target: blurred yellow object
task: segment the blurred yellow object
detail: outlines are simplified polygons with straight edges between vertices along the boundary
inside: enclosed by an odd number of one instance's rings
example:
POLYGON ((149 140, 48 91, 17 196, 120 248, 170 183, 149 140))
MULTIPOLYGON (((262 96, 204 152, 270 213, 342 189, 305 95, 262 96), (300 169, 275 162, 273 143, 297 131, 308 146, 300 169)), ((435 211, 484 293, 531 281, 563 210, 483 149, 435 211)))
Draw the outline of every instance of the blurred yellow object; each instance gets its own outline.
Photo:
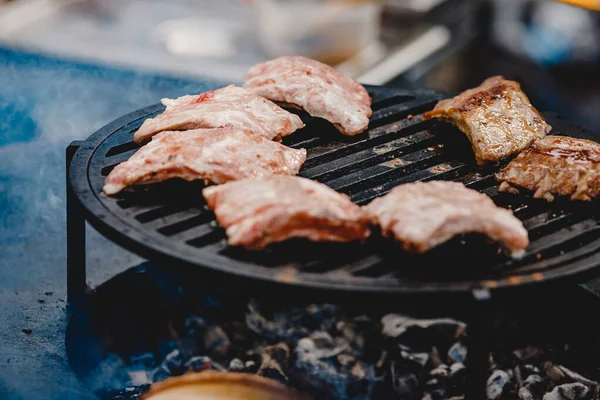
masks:
POLYGON ((600 11, 600 0, 555 0, 557 1, 568 4, 581 7, 584 8, 597 11, 600 11))
POLYGON ((142 400, 263 400, 310 400, 310 397, 298 393, 275 381, 257 375, 242 373, 205 371, 197 373, 189 373, 181 376, 169 378, 161 382, 153 384, 147 393, 142 396, 142 400))

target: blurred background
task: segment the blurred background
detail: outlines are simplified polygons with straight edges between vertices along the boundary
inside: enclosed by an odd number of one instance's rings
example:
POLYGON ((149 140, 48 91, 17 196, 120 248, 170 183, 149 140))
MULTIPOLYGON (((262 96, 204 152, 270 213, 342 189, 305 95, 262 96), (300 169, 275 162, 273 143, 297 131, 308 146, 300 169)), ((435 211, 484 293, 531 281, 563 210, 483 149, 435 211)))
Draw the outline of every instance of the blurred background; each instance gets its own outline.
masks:
MULTIPOLYGON (((500 74, 519 81, 538 109, 558 112, 565 118, 600 133, 600 0, 538 0, 48 0, 0 0, 0 255, 0 302, 3 322, 0 326, 0 354, 11 356, 0 358, 0 398, 35 399, 78 399, 80 384, 73 376, 59 373, 69 369, 64 355, 65 247, 65 148, 71 140, 82 139, 115 118, 168 97, 205 91, 232 83, 240 83, 246 70, 253 64, 283 54, 302 54, 328 63, 366 84, 384 84, 405 87, 429 87, 453 93, 476 85, 489 75, 500 74), (31 368, 32 355, 36 355, 36 368, 31 368), (17 397, 2 396, 7 391, 17 397)), ((88 229, 88 279, 92 287, 141 260, 137 257, 88 229)))
POLYGON ((500 74, 519 80, 538 108, 560 112, 567 118, 596 130, 600 129, 600 19, 599 0, 542 1, 514 0, 145 0, 0 0, 0 45, 59 58, 128 69, 192 80, 208 78, 227 83, 240 81, 245 71, 253 64, 282 54, 302 54, 329 63, 365 83, 404 86, 421 86, 449 91, 457 91, 477 84, 489 75, 500 74))

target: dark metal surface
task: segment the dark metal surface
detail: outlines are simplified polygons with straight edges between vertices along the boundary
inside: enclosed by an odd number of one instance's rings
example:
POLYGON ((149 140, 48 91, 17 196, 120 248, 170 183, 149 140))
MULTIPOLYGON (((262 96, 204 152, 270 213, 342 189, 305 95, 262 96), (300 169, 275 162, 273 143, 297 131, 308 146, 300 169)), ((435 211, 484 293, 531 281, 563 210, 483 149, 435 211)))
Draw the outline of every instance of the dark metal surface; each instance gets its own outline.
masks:
MULTIPOLYGON (((276 246, 268 251, 259 253, 230 248, 226 244, 223 231, 216 224, 201 195, 202 184, 173 181, 138 188, 114 197, 104 196, 101 192, 105 177, 115 165, 129 158, 138 148, 131 140, 133 133, 145 119, 162 111, 162 105, 153 106, 125 116, 102 128, 81 145, 70 166, 70 182, 88 220, 97 230, 123 246, 156 262, 174 266, 199 267, 257 281, 346 292, 364 292, 393 294, 430 293, 468 293, 477 288, 486 288, 492 291, 570 277, 578 281, 591 274, 600 263, 600 240, 596 203, 588 204, 557 201, 551 204, 525 196, 498 193, 493 176, 499 166, 480 168, 476 166, 468 141, 448 124, 422 120, 421 114, 430 109, 444 95, 431 91, 369 87, 374 100, 374 112, 368 132, 351 138, 343 137, 329 124, 322 120, 304 117, 307 127, 284 140, 285 145, 308 148, 308 158, 299 175, 323 182, 336 190, 350 195, 355 202, 364 204, 399 184, 418 180, 449 179, 459 181, 490 196, 497 204, 512 208, 529 232, 531 243, 522 259, 514 260, 496 252, 497 246, 487 244, 477 237, 460 238, 424 256, 412 256, 398 251, 386 241, 375 238, 365 245, 310 244, 300 241, 276 246)), ((583 130, 548 115, 554 134, 587 136, 583 130)))

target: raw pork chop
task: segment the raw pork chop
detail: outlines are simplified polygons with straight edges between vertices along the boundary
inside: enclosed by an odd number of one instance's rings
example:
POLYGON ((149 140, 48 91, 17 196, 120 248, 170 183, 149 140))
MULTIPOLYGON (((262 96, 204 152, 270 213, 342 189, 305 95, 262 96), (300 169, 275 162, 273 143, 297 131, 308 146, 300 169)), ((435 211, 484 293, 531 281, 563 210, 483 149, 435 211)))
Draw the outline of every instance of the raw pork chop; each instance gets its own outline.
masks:
POLYGON ((219 224, 225 228, 229 245, 257 249, 263 248, 271 243, 280 242, 293 237, 300 237, 319 242, 323 241, 346 242, 366 239, 369 235, 368 219, 362 209, 351 201, 348 196, 336 192, 323 184, 305 178, 289 176, 281 176, 258 180, 246 179, 204 189, 203 194, 208 204, 215 212, 219 224))

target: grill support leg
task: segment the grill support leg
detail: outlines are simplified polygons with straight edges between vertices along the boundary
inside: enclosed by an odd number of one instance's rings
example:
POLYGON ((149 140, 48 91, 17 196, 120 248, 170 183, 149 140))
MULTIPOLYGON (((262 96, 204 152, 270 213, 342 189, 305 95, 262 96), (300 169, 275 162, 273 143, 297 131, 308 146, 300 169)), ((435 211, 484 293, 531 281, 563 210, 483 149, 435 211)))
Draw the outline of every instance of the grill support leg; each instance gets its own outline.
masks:
POLYGON ((85 220, 81 212, 79 203, 70 184, 69 176, 69 172, 71 161, 76 151, 80 146, 80 142, 74 141, 66 148, 66 191, 67 257, 67 302, 69 309, 77 309, 82 305, 87 288, 86 283, 86 259, 85 236, 85 220))
POLYGON ((473 292, 475 302, 468 325, 466 387, 465 400, 483 400, 487 398, 486 387, 489 369, 490 338, 491 320, 490 300, 491 300, 489 291, 486 289, 482 290, 477 290, 473 292))

